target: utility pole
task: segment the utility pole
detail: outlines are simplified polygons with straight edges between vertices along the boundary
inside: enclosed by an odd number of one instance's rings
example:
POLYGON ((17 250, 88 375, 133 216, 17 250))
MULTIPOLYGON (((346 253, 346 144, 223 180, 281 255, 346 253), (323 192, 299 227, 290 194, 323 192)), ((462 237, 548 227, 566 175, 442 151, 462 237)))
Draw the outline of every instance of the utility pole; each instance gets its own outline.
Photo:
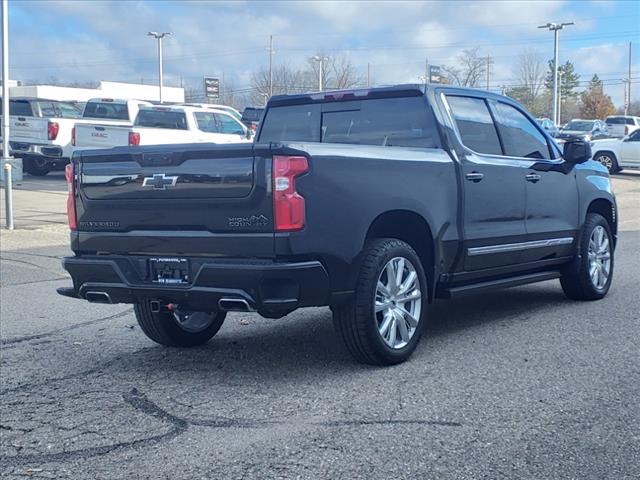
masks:
POLYGON ((270 35, 269 40, 269 46, 268 50, 269 56, 269 97, 273 96, 273 54, 275 53, 273 47, 273 35, 270 35))
POLYGON ((171 32, 164 32, 160 33, 156 32, 147 32, 149 33, 146 35, 156 38, 158 42, 158 56, 159 78, 159 101, 162 105, 163 101, 163 57, 162 40, 166 37, 171 36, 171 32))
POLYGON ((486 90, 488 91, 490 87, 490 71, 492 63, 492 61, 491 56, 487 55, 486 61, 487 63, 486 70, 486 90))
POLYGON ((370 81, 370 63, 367 63, 367 87, 369 88, 371 84, 370 81))
POLYGON ((554 58, 553 81, 553 121, 557 126, 559 121, 557 108, 558 106, 558 75, 559 53, 559 31, 563 29, 565 26, 574 25, 574 22, 554 23, 549 22, 545 25, 538 26, 538 28, 545 28, 554 32, 554 58))
POLYGON ((316 55, 312 57, 312 60, 317 61, 319 64, 319 78, 318 87, 319 91, 323 91, 323 66, 324 62, 329 60, 331 58, 324 56, 320 56, 316 55))
POLYGON ((430 83, 429 66, 429 62, 427 57, 425 60, 425 88, 427 84, 430 83))
POLYGON ((632 57, 632 42, 629 42, 628 57, 628 75, 626 80, 625 91, 625 97, 624 114, 628 116, 629 107, 631 103, 631 79, 632 57))

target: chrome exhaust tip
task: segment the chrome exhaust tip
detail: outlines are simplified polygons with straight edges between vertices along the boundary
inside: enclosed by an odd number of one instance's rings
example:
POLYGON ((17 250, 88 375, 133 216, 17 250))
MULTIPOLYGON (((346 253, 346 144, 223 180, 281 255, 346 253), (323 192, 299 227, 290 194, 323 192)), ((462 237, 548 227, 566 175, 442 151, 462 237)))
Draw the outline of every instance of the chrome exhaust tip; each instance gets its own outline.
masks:
POLYGON ((230 311, 243 312, 250 312, 254 310, 250 306, 246 300, 239 298, 221 298, 218 302, 218 306, 221 311, 225 311, 230 312, 230 311))
POLYGON ((96 291, 89 291, 85 293, 85 299, 92 303, 96 303, 111 304, 113 303, 108 293, 104 292, 96 291))

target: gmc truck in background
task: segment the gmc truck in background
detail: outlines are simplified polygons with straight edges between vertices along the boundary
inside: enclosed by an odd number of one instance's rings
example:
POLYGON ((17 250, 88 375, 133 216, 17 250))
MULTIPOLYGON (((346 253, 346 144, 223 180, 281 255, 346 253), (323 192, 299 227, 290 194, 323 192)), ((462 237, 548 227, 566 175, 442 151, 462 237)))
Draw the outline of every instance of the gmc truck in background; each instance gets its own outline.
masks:
POLYGON ((254 144, 157 146, 78 152, 66 170, 69 184, 68 211, 73 255, 62 260, 74 283, 57 291, 62 295, 100 303, 132 303, 141 329, 151 340, 164 345, 187 347, 205 343, 218 332, 228 311, 255 312, 274 319, 306 306, 331 306, 337 331, 356 360, 385 366, 406 360, 415 349, 429 318, 429 304, 437 298, 448 298, 558 278, 567 298, 592 301, 605 297, 612 283, 617 229, 616 203, 606 168, 591 159, 590 144, 581 140, 566 141, 562 150, 516 101, 485 91, 452 87, 403 85, 392 87, 274 97, 269 101, 254 144))
POLYGON ((122 143, 113 143, 113 138, 122 136, 124 131, 124 136, 128 138, 128 130, 120 127, 131 127, 138 114, 140 108, 153 106, 150 102, 143 101, 106 98, 100 99, 93 99, 88 102, 83 112, 82 121, 77 123, 71 137, 72 152, 87 148, 95 149, 108 148, 118 144, 127 145, 126 141, 122 143))
POLYGON ((82 116, 83 104, 72 102, 43 99, 23 98, 10 98, 10 143, 12 155, 23 159, 24 170, 33 175, 45 175, 53 169, 63 169, 70 157, 71 133, 76 121, 82 116))
POLYGON ((243 143, 251 141, 253 133, 239 121, 226 111, 188 106, 147 106, 141 107, 132 126, 116 126, 97 125, 81 126, 76 129, 75 140, 75 150, 102 148, 121 146, 136 146, 168 144, 199 143, 207 142, 214 143, 243 143))

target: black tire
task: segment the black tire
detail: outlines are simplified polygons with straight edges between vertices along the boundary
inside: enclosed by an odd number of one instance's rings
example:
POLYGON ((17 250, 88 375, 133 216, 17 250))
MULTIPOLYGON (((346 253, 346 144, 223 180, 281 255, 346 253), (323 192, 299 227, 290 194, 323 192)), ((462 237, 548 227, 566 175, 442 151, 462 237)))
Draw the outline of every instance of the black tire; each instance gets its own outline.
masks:
POLYGON ((560 280, 561 285, 564 292, 567 297, 574 300, 598 300, 604 297, 610 289, 614 271, 614 260, 613 237, 610 227, 605 218, 598 214, 594 213, 589 213, 580 234, 578 250, 578 255, 574 262, 563 274, 560 280), (601 288, 597 287, 592 280, 590 273, 589 245, 592 233, 599 227, 603 228, 609 243, 610 265, 608 276, 606 282, 601 288))
MULTIPOLYGON (((214 312, 208 315, 212 316, 210 323, 204 329, 189 331, 184 329, 174 316, 174 313, 165 308, 159 312, 152 312, 149 301, 143 301, 134 305, 135 315, 139 325, 146 336, 155 342, 165 346, 186 347, 192 347, 204 344, 210 340, 219 330, 224 322, 226 316, 226 312, 214 312)), ((199 314, 206 314, 203 312, 192 312, 199 314)))
POLYGON ((52 168, 50 164, 44 160, 39 159, 35 159, 32 157, 23 157, 23 165, 24 171, 34 176, 46 176, 50 172, 52 168))
POLYGON ((593 157, 595 161, 600 163, 607 168, 610 174, 614 174, 619 172, 620 170, 617 160, 616 156, 612 152, 606 151, 597 152, 595 156, 593 157))
POLYGON ((373 239, 366 244, 361 256, 360 268, 354 297, 344 304, 332 307, 334 324, 351 355, 360 362, 376 365, 393 365, 407 360, 416 348, 425 327, 428 301, 428 285, 421 260, 411 246, 399 239, 373 239), (392 348, 384 341, 380 332, 375 310, 376 288, 383 269, 390 260, 397 257, 402 257, 409 260, 415 269, 419 283, 421 308, 418 323, 412 336, 403 348, 392 348))

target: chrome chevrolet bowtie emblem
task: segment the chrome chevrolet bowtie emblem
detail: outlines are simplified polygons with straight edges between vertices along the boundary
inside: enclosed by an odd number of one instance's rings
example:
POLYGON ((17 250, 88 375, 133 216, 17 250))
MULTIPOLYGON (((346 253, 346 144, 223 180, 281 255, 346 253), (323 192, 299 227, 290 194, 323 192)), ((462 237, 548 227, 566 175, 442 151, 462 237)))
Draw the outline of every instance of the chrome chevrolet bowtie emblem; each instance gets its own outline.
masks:
POLYGON ((164 190, 169 187, 173 187, 177 184, 178 176, 167 176, 164 174, 154 174, 153 176, 144 178, 142 186, 145 187, 151 187, 154 189, 164 190))

